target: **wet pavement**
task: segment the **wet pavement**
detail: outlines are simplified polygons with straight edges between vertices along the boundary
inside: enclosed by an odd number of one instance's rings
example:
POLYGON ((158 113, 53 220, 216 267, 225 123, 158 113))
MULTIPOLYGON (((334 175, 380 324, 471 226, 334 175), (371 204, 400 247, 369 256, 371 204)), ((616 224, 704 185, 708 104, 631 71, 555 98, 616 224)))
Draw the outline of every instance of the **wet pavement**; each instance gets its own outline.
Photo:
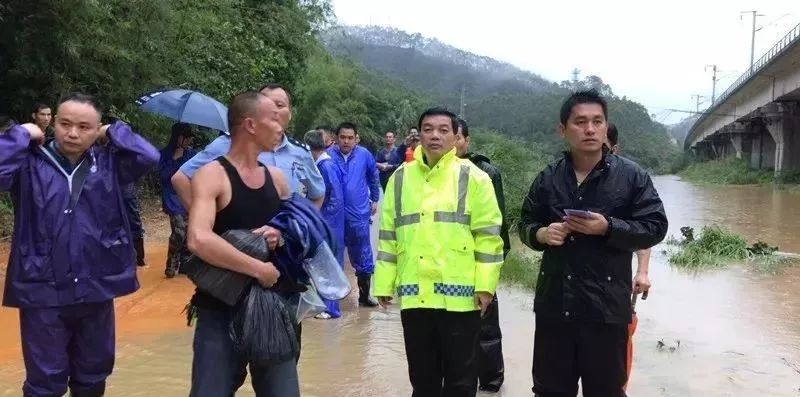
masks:
MULTIPOLYGON (((795 292, 800 281, 800 269, 792 268, 777 276, 758 273, 745 266, 736 265, 724 270, 693 274, 669 267, 661 246, 654 249, 650 275, 654 285, 650 298, 638 304, 639 324, 635 339, 634 367, 628 394, 636 396, 800 396, 800 299, 795 292), (656 346, 660 340, 666 345, 662 350, 656 346)), ((184 277, 168 280, 163 277, 164 244, 148 243, 148 268, 140 269, 141 291, 117 301, 118 358, 114 375, 109 380, 108 396, 188 396, 191 363, 192 329, 187 327, 181 312, 194 288, 184 277)), ((302 395, 307 396, 410 396, 398 308, 383 311, 357 307, 354 293, 343 302, 343 318, 336 320, 305 320, 300 371, 302 395)), ((779 245, 782 251, 800 252, 800 195, 759 187, 697 187, 671 177, 658 177, 654 180, 667 208, 672 235, 678 235, 680 226, 724 225, 752 240, 759 239, 779 245)), ((530 396, 533 325, 532 292, 506 286, 498 291, 506 366, 506 383, 499 396, 530 396)), ((18 396, 24 374, 20 352, 17 310, 1 308, 0 319, 0 396, 18 396)), ((236 395, 253 397, 252 389, 247 385, 236 395)))

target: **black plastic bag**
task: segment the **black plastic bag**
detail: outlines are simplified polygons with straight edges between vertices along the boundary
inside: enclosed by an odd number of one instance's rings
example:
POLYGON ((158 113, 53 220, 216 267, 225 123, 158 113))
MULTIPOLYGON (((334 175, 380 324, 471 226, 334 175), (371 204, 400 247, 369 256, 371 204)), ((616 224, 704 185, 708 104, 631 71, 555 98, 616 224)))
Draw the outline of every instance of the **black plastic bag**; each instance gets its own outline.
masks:
MULTIPOLYGON (((182 265, 183 271, 199 290, 207 293, 231 306, 235 306, 242 298, 248 286, 253 283, 253 279, 247 275, 235 272, 209 264, 193 254, 188 261, 182 265)), ((266 241, 263 235, 253 233, 248 230, 228 230, 220 236, 238 250, 261 261, 267 261, 269 253, 266 241)))
POLYGON ((288 311, 286 302, 280 295, 257 284, 253 284, 245 299, 235 312, 230 327, 230 334, 235 350, 253 364, 260 365, 274 364, 296 359, 299 353, 299 344, 296 333, 296 321, 288 311))

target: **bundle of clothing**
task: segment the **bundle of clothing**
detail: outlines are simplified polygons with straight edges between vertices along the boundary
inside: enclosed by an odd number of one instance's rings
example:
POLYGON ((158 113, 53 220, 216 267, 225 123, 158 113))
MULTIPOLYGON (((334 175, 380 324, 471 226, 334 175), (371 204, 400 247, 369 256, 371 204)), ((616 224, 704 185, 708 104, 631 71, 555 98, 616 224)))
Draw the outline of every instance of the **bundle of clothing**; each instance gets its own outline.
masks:
POLYGON ((185 265, 186 274, 200 290, 206 292, 234 308, 234 320, 231 325, 231 335, 238 350, 243 353, 253 362, 260 363, 277 362, 296 356, 299 348, 295 334, 295 325, 304 319, 325 311, 325 305, 321 299, 341 300, 350 293, 351 287, 334 254, 335 238, 313 203, 296 194, 282 202, 280 212, 266 224, 281 232, 284 243, 271 253, 264 237, 247 230, 231 230, 220 236, 239 250, 262 261, 271 261, 282 274, 275 288, 269 289, 263 288, 249 276, 211 265, 194 255, 185 265))
POLYGON ((338 264, 334 253, 338 249, 334 235, 316 207, 310 201, 295 193, 291 198, 282 203, 280 212, 266 224, 282 232, 285 243, 277 249, 272 259, 282 274, 286 274, 295 281, 311 284, 322 298, 334 300, 341 300, 350 293, 351 287, 342 269, 338 264))

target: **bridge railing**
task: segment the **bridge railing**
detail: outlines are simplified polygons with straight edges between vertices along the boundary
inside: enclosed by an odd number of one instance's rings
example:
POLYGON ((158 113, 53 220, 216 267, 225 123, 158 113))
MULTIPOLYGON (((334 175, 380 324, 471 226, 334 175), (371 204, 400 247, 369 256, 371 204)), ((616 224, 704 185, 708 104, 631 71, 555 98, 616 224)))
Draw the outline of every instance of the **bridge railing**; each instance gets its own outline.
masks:
POLYGON ((737 89, 772 61, 773 59, 782 54, 785 49, 800 39, 800 24, 798 24, 781 39, 760 58, 754 62, 752 66, 743 74, 727 89, 720 95, 716 99, 709 109, 714 107, 715 104, 723 102, 737 89))
POLYGON ((709 106, 694 123, 690 128, 684 144, 686 149, 690 148, 694 139, 695 129, 712 113, 719 104, 723 103, 741 87, 748 81, 755 76, 772 61, 783 53, 789 47, 800 41, 800 23, 792 29, 770 49, 756 61, 733 83, 721 94, 709 106))

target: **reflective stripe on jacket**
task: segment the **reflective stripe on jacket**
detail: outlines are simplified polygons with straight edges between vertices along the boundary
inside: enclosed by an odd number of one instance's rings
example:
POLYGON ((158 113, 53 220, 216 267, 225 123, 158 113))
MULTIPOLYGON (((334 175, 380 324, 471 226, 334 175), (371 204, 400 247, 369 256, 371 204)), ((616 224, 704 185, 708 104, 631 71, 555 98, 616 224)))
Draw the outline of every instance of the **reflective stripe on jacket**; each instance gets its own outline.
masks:
POLYGON ((415 151, 415 160, 404 164, 393 174, 388 183, 382 208, 374 292, 376 296, 400 296, 401 309, 422 308, 443 309, 460 312, 478 310, 473 297, 476 291, 494 294, 503 261, 503 242, 500 236, 502 218, 489 176, 467 160, 456 158, 454 150, 448 153, 431 169, 423 160, 422 150, 419 146, 415 151))

